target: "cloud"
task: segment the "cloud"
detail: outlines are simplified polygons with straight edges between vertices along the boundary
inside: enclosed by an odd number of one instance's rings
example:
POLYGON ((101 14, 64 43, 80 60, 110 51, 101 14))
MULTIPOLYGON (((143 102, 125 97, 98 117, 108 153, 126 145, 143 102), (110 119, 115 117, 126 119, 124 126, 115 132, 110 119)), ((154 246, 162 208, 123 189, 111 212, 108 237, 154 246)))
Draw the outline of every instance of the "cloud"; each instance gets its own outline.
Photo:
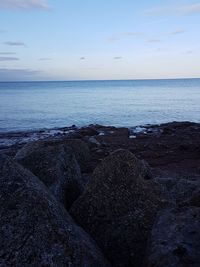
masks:
POLYGON ((13 52, 0 52, 0 55, 15 55, 17 53, 13 52))
POLYGON ((194 52, 192 50, 188 50, 183 53, 185 54, 192 54, 194 52))
POLYGON ((183 29, 178 29, 170 33, 172 35, 176 35, 181 34, 187 32, 183 29))
POLYGON ((152 43, 157 43, 162 41, 159 39, 150 39, 148 40, 147 41, 147 42, 152 43))
POLYGON ((116 37, 112 36, 114 37, 108 37, 107 40, 109 42, 115 42, 121 39, 122 38, 116 37))
POLYGON ((49 61, 53 59, 50 58, 39 58, 39 61, 49 61))
POLYGON ((147 25, 150 26, 148 25, 160 24, 166 22, 170 21, 169 20, 168 18, 164 18, 160 19, 156 19, 152 21, 148 21, 142 24, 147 25))
POLYGON ((108 37, 107 40, 109 42, 115 42, 128 37, 139 37, 143 35, 143 33, 141 32, 122 32, 124 33, 120 33, 116 35, 108 37))
POLYGON ((0 81, 13 81, 26 80, 30 80, 34 78, 35 76, 40 74, 41 72, 36 70, 26 69, 16 69, 0 68, 0 81))
POLYGON ((113 60, 119 60, 123 58, 121 56, 117 56, 113 58, 115 59, 113 60))
POLYGON ((80 57, 80 60, 85 60, 85 57, 80 57))
POLYGON ((5 45, 14 46, 26 46, 25 43, 21 42, 16 42, 8 41, 4 43, 5 45))
POLYGON ((148 15, 169 15, 167 14, 176 15, 184 15, 195 14, 200 13, 200 3, 197 3, 193 4, 184 5, 176 6, 158 6, 145 11, 145 14, 148 15))
POLYGON ((187 14, 200 13, 200 3, 195 3, 197 4, 192 4, 183 6, 179 8, 179 12, 183 14, 187 14))
POLYGON ((171 8, 166 6, 160 7, 162 6, 156 6, 158 7, 154 7, 147 10, 145 10, 144 14, 147 15, 153 16, 156 15, 162 15, 166 13, 170 12, 171 8))
POLYGON ((19 58, 13 57, 0 57, 0 61, 15 61, 19 60, 19 58))
POLYGON ((144 34, 141 32, 125 32, 121 34, 124 36, 137 36, 135 37, 140 36, 144 34))
POLYGON ((46 0, 0 0, 0 8, 5 9, 49 9, 49 6, 46 0))

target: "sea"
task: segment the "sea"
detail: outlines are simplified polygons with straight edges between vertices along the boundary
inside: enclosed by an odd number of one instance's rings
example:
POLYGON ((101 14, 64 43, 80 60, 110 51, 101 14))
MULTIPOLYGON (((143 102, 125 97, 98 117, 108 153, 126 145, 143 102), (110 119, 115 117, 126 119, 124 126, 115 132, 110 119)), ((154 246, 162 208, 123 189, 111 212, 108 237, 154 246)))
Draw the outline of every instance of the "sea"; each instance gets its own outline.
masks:
POLYGON ((185 121, 200 122, 200 79, 168 79, 164 80, 132 80, 86 81, 65 81, 31 82, 0 82, 0 132, 2 133, 28 130, 49 129, 74 125, 79 127, 94 124, 132 127, 137 125, 158 124, 174 121, 185 121))

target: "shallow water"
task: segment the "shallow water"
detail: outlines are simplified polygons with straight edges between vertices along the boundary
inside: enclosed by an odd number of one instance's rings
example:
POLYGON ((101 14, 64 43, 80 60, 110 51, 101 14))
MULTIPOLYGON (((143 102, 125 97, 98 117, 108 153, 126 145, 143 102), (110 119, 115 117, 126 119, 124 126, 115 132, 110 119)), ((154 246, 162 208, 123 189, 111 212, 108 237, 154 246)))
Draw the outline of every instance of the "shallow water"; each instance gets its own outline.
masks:
POLYGON ((21 130, 48 128, 67 126, 74 124, 80 126, 97 123, 99 124, 131 127, 131 126, 148 124, 161 123, 172 121, 189 121, 200 122, 200 79, 181 79, 179 80, 156 80, 100 81, 53 82, 16 82, 0 83, 0 132, 16 131, 21 130))

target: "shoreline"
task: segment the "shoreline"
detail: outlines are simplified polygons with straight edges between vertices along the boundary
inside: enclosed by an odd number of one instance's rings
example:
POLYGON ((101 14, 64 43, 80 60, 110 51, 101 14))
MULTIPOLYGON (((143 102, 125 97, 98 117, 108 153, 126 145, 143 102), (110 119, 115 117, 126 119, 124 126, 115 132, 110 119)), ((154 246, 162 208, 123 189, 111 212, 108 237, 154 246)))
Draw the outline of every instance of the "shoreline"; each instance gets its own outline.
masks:
MULTIPOLYGON (((91 124, 83 126, 77 126, 75 125, 59 127, 47 128, 32 129, 0 132, 0 150, 4 148, 10 147, 17 144, 25 144, 31 141, 35 141, 52 137, 58 138, 62 136, 69 136, 69 138, 72 133, 82 130, 80 129, 97 128, 107 129, 112 128, 118 129, 123 128, 130 130, 130 138, 138 137, 137 136, 138 133, 147 133, 154 129, 154 131, 161 130, 168 126, 173 127, 174 123, 175 124, 183 125, 188 124, 200 125, 200 123, 193 121, 170 121, 172 122, 167 122, 156 124, 144 124, 133 126, 127 127, 123 126, 105 125, 95 124, 91 124)), ((98 132, 101 134, 101 131, 98 132)))
POLYGON ((25 144, 42 140, 57 140, 62 142, 66 139, 79 139, 87 143, 92 157, 90 164, 91 165, 88 169, 88 173, 92 172, 101 160, 117 149, 127 149, 134 153, 138 158, 146 160, 153 170, 156 176, 168 176, 174 177, 183 175, 184 176, 200 176, 200 160, 199 156, 200 146, 200 123, 186 121, 184 122, 172 122, 160 124, 134 126, 130 128, 98 125, 90 125, 83 127, 77 127, 73 125, 69 127, 63 127, 33 131, 25 131, 0 134, 0 153, 5 153, 9 155, 14 156, 25 144))

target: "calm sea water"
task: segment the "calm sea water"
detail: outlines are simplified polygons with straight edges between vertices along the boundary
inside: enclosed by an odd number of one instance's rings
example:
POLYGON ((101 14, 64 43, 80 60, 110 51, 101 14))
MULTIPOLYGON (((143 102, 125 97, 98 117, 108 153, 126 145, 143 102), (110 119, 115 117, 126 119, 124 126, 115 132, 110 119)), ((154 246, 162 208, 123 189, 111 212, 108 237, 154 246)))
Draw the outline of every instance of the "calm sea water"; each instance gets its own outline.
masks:
POLYGON ((200 122, 200 79, 181 79, 179 80, 154 80, 100 81, 53 82, 16 82, 0 83, 0 132, 47 128, 67 126, 74 124, 80 126, 97 123, 106 125, 125 126, 129 127, 139 125, 169 122, 170 121, 189 121, 200 122))

